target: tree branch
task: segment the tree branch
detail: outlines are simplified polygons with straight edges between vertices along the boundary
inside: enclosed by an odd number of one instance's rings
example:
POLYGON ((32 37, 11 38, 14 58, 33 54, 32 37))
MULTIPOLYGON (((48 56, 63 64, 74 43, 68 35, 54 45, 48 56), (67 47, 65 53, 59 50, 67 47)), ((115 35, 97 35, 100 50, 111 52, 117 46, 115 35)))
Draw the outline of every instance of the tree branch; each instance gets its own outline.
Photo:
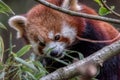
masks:
POLYGON ((77 16, 86 18, 91 19, 104 21, 113 23, 120 24, 120 20, 116 19, 108 18, 107 17, 103 17, 96 15, 92 15, 84 13, 77 12, 69 10, 59 7, 44 0, 34 0, 46 6, 61 12, 74 16, 77 16))
POLYGON ((40 80, 66 80, 79 75, 83 75, 84 71, 83 68, 84 70, 84 64, 86 67, 88 63, 91 64, 93 64, 97 66, 102 66, 103 62, 116 55, 120 53, 120 40, 116 42, 115 42, 112 44, 108 46, 107 46, 91 55, 84 59, 74 63, 65 67, 59 69, 54 72, 49 74, 46 76, 41 78, 40 80))

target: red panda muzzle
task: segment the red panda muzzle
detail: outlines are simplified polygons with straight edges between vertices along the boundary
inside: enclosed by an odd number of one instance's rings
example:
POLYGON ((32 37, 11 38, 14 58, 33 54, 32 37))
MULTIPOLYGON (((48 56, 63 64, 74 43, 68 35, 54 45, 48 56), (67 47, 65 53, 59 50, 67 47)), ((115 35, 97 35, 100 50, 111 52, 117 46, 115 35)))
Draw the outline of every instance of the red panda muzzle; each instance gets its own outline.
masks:
POLYGON ((62 57, 63 56, 63 52, 65 49, 67 45, 67 44, 63 42, 59 42, 53 41, 49 43, 48 43, 43 50, 44 54, 47 54, 47 56, 56 57, 62 57), (50 51, 49 52, 49 50, 50 50, 50 51))
POLYGON ((54 51, 54 50, 50 52, 50 56, 55 57, 61 57, 62 55, 62 53, 57 52, 59 51, 54 51))

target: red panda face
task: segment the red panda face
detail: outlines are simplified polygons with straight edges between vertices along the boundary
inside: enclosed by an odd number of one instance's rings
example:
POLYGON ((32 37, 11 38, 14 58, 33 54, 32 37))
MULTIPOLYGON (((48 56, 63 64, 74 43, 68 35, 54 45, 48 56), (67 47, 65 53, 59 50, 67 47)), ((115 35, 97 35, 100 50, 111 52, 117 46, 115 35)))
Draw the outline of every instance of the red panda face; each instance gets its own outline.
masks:
POLYGON ((69 27, 71 26, 66 23, 64 21, 62 25, 61 24, 61 28, 60 32, 59 32, 55 34, 54 31, 51 30, 48 34, 48 38, 51 40, 47 43, 46 44, 45 49, 44 47, 43 51, 45 54, 47 50, 48 51, 51 47, 52 49, 52 51, 50 53, 51 56, 60 56, 61 55, 62 57, 62 53, 66 48, 67 47, 75 40, 76 32, 75 28, 69 27))
MULTIPOLYGON (((66 48, 67 47, 75 40, 76 33, 76 29, 70 25, 65 21, 63 20, 58 22, 61 22, 59 23, 56 24, 56 23, 58 19, 54 21, 52 17, 51 17, 49 21, 50 21, 51 25, 46 25, 43 23, 45 22, 46 21, 42 20, 43 22, 39 22, 37 23, 42 23, 45 25, 38 25, 37 25, 33 22, 29 22, 31 23, 27 25, 29 26, 25 28, 29 41, 33 47, 33 51, 34 49, 35 53, 40 54, 40 53, 43 54, 47 54, 46 52, 51 49, 52 49, 49 55, 55 57, 62 56, 62 53, 66 48), (34 29, 33 27, 34 25, 34 29)), ((47 24, 49 24, 48 22, 47 24)))
POLYGON ((60 55, 62 56, 62 53, 66 48, 68 46, 75 40, 76 33, 76 29, 72 26, 74 25, 69 24, 67 20, 64 18, 68 18, 67 17, 66 15, 51 9, 47 8, 44 9, 44 10, 37 12, 39 11, 34 10, 34 9, 28 12, 27 17, 28 21, 27 19, 27 24, 25 28, 25 31, 28 37, 29 42, 32 44, 33 48, 33 50, 36 52, 34 53, 41 54, 39 53, 43 54, 47 54, 49 53, 45 53, 50 49, 52 49, 52 51, 50 53, 50 55, 56 57, 60 55))
POLYGON ((34 12, 34 15, 33 12, 29 12, 27 17, 21 16, 16 16, 12 17, 9 21, 9 24, 18 31, 18 38, 24 35, 26 36, 32 46, 35 53, 40 55, 43 54, 43 55, 48 53, 46 52, 50 49, 52 49, 52 50, 49 55, 55 57, 59 57, 57 56, 61 57, 62 55, 62 53, 66 48, 67 47, 74 42, 75 38, 75 37, 77 34, 76 28, 72 25, 67 22, 65 18, 61 17, 63 16, 65 15, 63 15, 61 16, 61 13, 56 12, 54 13, 49 11, 49 14, 48 12, 43 14, 41 13, 40 12, 38 16, 38 14, 34 12), (20 23, 25 22, 22 24, 17 24, 20 23), (18 21, 17 23, 15 22, 18 21), (15 26, 17 27, 14 27, 15 26))
MULTIPOLYGON (((43 54, 48 54, 46 53, 49 49, 53 49, 52 50, 50 53, 51 56, 58 56, 62 55, 62 53, 66 48, 67 47, 71 45, 74 41, 78 31, 76 30, 78 30, 75 26, 79 25, 79 30, 82 30, 80 26, 81 26, 83 22, 80 23, 79 20, 76 19, 76 20, 71 16, 69 16, 65 14, 59 12, 49 8, 42 5, 37 5, 29 11, 26 15, 27 16, 15 16, 9 19, 9 25, 13 28, 17 30, 18 32, 17 36, 18 38, 23 37, 29 41, 29 42, 32 46, 35 53, 40 55, 43 54)), ((67 7, 65 6, 68 1, 69 0, 65 0, 65 3, 61 5, 63 5, 63 7, 67 7)), ((49 0, 47 1, 54 2, 54 1, 59 2, 56 0, 49 0)), ((76 8, 77 9, 81 9, 80 8, 80 7, 78 8, 78 4, 76 8)), ((83 21, 82 19, 81 21, 83 21)))

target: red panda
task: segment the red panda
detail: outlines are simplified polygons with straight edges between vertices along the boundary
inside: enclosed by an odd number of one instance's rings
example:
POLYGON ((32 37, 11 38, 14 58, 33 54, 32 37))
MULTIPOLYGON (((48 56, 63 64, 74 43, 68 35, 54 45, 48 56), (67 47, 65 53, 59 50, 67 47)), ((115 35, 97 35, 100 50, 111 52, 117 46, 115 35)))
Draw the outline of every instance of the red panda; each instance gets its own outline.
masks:
MULTIPOLYGON (((17 30, 17 38, 23 38, 30 44, 31 44, 34 51, 37 55, 44 55, 49 48, 53 48, 54 49, 50 52, 50 56, 55 57, 63 57, 60 59, 67 59, 62 52, 66 49, 78 51, 82 53, 86 57, 104 47, 105 46, 110 44, 119 39, 113 39, 116 38, 119 34, 119 33, 113 26, 108 23, 101 21, 93 20, 80 17, 72 16, 62 13, 45 6, 41 4, 34 6, 30 11, 27 12, 25 16, 23 15, 17 15, 10 18, 8 22, 10 26, 16 30, 17 30), (97 43, 81 40, 80 40, 76 37, 84 38, 90 40, 101 41, 112 40, 114 40, 108 43, 106 42, 101 43, 97 43)), ((119 65, 120 57, 118 56, 116 56, 111 59, 107 61, 103 64, 103 67, 101 68, 100 73, 97 77, 99 80, 120 80, 120 63, 119 65)), ((78 0, 71 0, 71 3, 68 4, 69 0, 45 0, 47 1, 58 6, 69 9, 70 10, 96 15, 98 15, 94 10, 89 7, 85 6, 87 5, 80 4, 79 5, 78 0)), ((66 66, 57 62, 51 66, 57 68, 66 66)), ((48 65, 49 64, 53 61, 52 60, 48 58, 44 58, 45 62, 44 64, 48 65)), ((77 58, 78 55, 75 54, 71 55, 77 58)), ((53 70, 55 69, 51 70, 49 71, 55 71, 53 70)))

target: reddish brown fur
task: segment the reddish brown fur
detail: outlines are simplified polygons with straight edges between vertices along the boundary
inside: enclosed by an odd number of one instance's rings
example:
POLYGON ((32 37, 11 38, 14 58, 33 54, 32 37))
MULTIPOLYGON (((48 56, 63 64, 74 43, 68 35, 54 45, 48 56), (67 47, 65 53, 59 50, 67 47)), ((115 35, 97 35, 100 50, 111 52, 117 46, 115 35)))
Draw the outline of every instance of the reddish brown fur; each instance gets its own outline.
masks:
MULTIPOLYGON (((26 15, 27 20, 26 24, 27 24, 24 28, 24 34, 23 36, 26 40, 33 41, 38 44, 40 43, 39 37, 42 37, 45 41, 46 44, 55 40, 53 39, 48 38, 48 34, 51 30, 54 32, 54 36, 61 31, 62 25, 63 25, 63 21, 70 25, 70 27, 75 28, 76 30, 77 36, 82 37, 83 37, 85 32, 85 34, 89 35, 84 37, 89 38, 91 39, 95 37, 96 40, 110 40, 118 36, 119 32, 111 25, 105 22, 101 21, 94 20, 82 18, 83 17, 77 17, 68 15, 57 11, 49 8, 40 4, 32 8, 26 15), (86 31, 86 27, 88 27, 92 30, 88 33, 86 31), (93 35, 90 35, 88 34, 92 34, 93 35), (88 24, 89 22, 89 26, 88 24), (93 33, 90 33, 91 32, 93 33)), ((109 44, 106 43, 98 44, 86 42, 84 41, 79 41, 78 45, 72 46, 70 44, 70 39, 66 37, 61 36, 61 37, 58 41, 58 42, 62 42, 67 43, 67 47, 69 47, 69 44, 72 49, 73 47, 73 50, 78 50, 75 48, 79 48, 79 50, 78 51, 83 53, 84 54, 88 56, 90 54, 91 54, 96 51, 109 44), (87 53, 86 50, 89 50, 87 53)), ((110 80, 114 80, 114 79, 114 77, 111 77, 111 73, 114 75, 112 72, 106 72, 106 69, 109 68, 109 70, 114 70, 113 66, 112 66, 112 62, 108 62, 108 63, 109 64, 105 63, 111 67, 106 66, 103 68, 103 72, 101 73, 100 75, 100 79, 103 80, 109 80, 109 77, 113 79, 110 80), (103 75, 108 75, 107 77, 105 76, 103 78, 103 75), (102 74, 102 78, 101 75, 101 74, 102 74)), ((89 14, 98 15, 94 10, 84 5, 80 4, 81 7, 82 5, 82 10, 78 10, 78 12, 88 13, 89 14)), ((56 5, 59 6, 62 4, 63 0, 47 0, 47 1, 56 5)), ((39 45, 37 48, 39 54, 43 53, 42 50, 44 47, 39 45)), ((115 66, 114 67, 115 67, 115 71, 117 71, 119 65, 117 65, 117 64, 119 61, 114 64, 118 66, 115 66)), ((51 67, 58 67, 63 65, 56 65, 56 64, 51 67)), ((116 60, 117 59, 113 59, 109 61, 111 61, 115 62, 116 60)), ((75 39, 76 42, 79 40, 75 39)), ((116 74, 120 74, 119 72, 116 74)), ((115 80, 119 80, 117 79, 115 79, 115 80)))
MULTIPOLYGON (((93 27, 98 31, 96 32, 100 32, 101 33, 102 31, 102 34, 106 40, 109 40, 115 38, 119 33, 113 26, 107 23, 102 21, 92 20, 87 19, 87 21, 88 21, 94 25, 93 27)), ((95 10, 92 9, 84 5, 83 6, 83 10, 82 8, 81 12, 95 15, 98 15, 95 10)))
MULTIPOLYGON (((105 36, 103 37, 107 40, 110 40, 118 36, 119 32, 114 28, 113 27, 113 26, 105 22, 99 21, 93 21, 95 20, 91 21, 91 22, 94 26, 94 29, 95 27, 98 32, 102 32, 102 34, 100 35, 105 36)), ((117 38, 117 40, 118 40, 118 39, 117 38)))
MULTIPOLYGON (((54 34, 58 33, 59 32, 60 32, 63 20, 65 21, 72 26, 76 27, 77 33, 78 31, 77 35, 80 36, 83 34, 81 33, 85 31, 85 29, 86 21, 87 21, 93 24, 94 29, 98 30, 96 31, 102 34, 101 35, 105 38, 104 39, 108 40, 106 39, 112 39, 117 36, 119 32, 114 29, 111 25, 105 22, 92 20, 86 19, 79 17, 71 16, 57 11, 49 8, 45 6, 41 5, 38 5, 36 6, 30 10, 27 14, 28 24, 27 22, 26 31, 27 35, 32 39, 37 42, 39 41, 38 36, 39 35, 44 38, 44 39, 46 43, 51 41, 52 40, 48 38, 48 34, 46 34, 50 32, 48 31, 54 30, 54 34), (111 34, 111 36, 108 35, 111 34)), ((92 9, 84 5, 80 5, 82 6, 82 10, 79 11, 82 12, 90 14, 97 15, 97 13, 92 9)), ((62 1, 56 0, 47 0, 50 2, 56 5, 60 5, 62 1)), ((60 41, 67 42, 69 43, 69 39, 62 37, 60 41)))
MULTIPOLYGON (((33 31, 32 35, 33 34, 36 35, 41 34, 42 37, 43 35, 46 41, 47 42, 51 41, 49 40, 47 34, 50 30, 54 30, 55 34, 59 32, 60 32, 62 23, 63 21, 64 20, 70 24, 72 26, 76 26, 78 31, 78 32, 82 32, 84 28, 83 25, 85 25, 84 20, 83 18, 80 18, 67 15, 54 10, 49 8, 42 5, 38 5, 36 6, 28 12, 27 16, 28 20, 28 27, 29 25, 28 29, 26 26, 26 30, 30 32, 26 32, 29 33, 33 31), (43 26, 45 27, 40 27, 43 26), (35 30, 35 34, 34 32, 35 30)), ((81 33, 80 33, 78 34, 83 34, 81 33)), ((66 40, 64 39, 63 39, 61 40, 66 40)))
POLYGON ((82 10, 80 12, 86 13, 89 14, 98 15, 95 10, 92 9, 92 8, 85 6, 87 5, 79 4, 82 5, 82 10))

